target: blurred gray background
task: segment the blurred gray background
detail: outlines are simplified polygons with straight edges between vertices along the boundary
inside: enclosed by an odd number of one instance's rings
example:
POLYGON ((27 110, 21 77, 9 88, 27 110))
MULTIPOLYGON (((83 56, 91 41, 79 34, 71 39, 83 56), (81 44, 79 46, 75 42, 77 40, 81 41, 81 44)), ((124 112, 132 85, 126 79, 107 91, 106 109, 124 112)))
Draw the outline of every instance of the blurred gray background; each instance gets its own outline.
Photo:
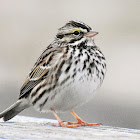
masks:
MULTIPOLYGON (((106 125, 134 128, 140 128, 140 45, 140 0, 58 0, 29 0, 31 1, 23 0, 0 0, 0 74, 0 111, 3 111, 18 99, 20 88, 28 74, 28 73, 45 47, 49 45, 53 40, 57 32, 57 29, 64 25, 67 21, 74 19, 84 22, 93 28, 93 30, 100 32, 95 38, 96 45, 99 46, 106 56, 107 62, 107 73, 103 85, 96 95, 96 97, 87 104, 76 109, 76 112, 85 120, 89 122, 100 122, 106 125)), ((23 111, 21 115, 50 118, 54 118, 52 114, 43 114, 36 112, 33 108, 23 111)), ((62 119, 67 120, 74 121, 74 119, 68 112, 63 114, 59 114, 62 119)))

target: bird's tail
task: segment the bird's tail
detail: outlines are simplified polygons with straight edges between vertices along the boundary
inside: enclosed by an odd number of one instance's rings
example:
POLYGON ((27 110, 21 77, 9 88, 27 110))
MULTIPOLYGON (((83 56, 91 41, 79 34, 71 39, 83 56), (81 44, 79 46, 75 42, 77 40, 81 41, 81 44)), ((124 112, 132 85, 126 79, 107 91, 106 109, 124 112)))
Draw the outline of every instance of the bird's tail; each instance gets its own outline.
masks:
POLYGON ((15 116, 26 108, 29 107, 29 103, 28 103, 27 99, 23 98, 25 99, 21 99, 16 102, 4 111, 1 113, 0 114, 0 118, 3 118, 4 121, 8 121, 9 120, 15 116))

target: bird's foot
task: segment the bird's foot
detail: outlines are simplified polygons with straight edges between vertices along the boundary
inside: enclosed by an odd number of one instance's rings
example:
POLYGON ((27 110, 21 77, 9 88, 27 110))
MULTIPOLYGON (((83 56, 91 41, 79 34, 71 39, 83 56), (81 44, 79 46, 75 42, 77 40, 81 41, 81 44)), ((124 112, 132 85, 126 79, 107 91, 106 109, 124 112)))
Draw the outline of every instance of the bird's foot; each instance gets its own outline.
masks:
POLYGON ((85 122, 73 111, 71 111, 72 115, 77 119, 77 122, 70 122, 62 121, 58 116, 54 110, 55 109, 51 109, 52 112, 56 118, 58 120, 59 124, 54 124, 51 126, 65 127, 73 128, 77 127, 86 126, 93 126, 102 125, 99 123, 89 123, 85 122))
POLYGON ((58 124, 53 124, 52 126, 62 127, 66 127, 71 128, 80 127, 82 125, 80 124, 69 124, 69 122, 65 123, 67 122, 62 122, 58 124))
POLYGON ((71 125, 77 125, 78 124, 82 126, 94 126, 101 125, 101 123, 88 123, 83 121, 80 121, 76 122, 69 122, 66 124, 71 125))
POLYGON ((71 125, 74 124, 72 125, 76 124, 74 125, 79 124, 82 126, 94 126, 101 125, 101 123, 88 123, 83 121, 75 112, 71 110, 72 115, 76 118, 77 122, 68 122, 67 124, 71 125))

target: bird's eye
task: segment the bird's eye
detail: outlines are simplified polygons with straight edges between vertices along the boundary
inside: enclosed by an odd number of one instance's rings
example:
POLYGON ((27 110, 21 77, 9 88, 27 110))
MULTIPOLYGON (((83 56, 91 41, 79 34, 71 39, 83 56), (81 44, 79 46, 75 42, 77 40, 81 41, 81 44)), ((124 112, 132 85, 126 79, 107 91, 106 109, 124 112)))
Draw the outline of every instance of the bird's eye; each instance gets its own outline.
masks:
POLYGON ((74 31, 73 35, 74 34, 75 35, 79 35, 80 32, 78 31, 74 31))
POLYGON ((63 35, 57 35, 56 37, 60 39, 61 39, 65 36, 63 35))

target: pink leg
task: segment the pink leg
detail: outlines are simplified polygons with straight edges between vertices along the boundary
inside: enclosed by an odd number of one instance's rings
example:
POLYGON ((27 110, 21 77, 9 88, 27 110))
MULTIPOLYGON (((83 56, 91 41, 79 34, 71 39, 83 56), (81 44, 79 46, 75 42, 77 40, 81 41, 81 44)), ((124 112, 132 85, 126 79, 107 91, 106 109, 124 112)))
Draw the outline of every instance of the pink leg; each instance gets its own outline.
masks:
POLYGON ((71 110, 72 115, 77 119, 77 122, 68 122, 68 124, 80 124, 82 126, 89 126, 100 125, 100 123, 88 123, 83 121, 75 112, 71 110))
POLYGON ((78 124, 69 124, 65 123, 59 118, 54 109, 51 109, 52 112, 56 118, 58 120, 59 124, 53 124, 53 126, 66 127, 70 127, 71 128, 76 127, 80 127, 82 125, 78 124))

